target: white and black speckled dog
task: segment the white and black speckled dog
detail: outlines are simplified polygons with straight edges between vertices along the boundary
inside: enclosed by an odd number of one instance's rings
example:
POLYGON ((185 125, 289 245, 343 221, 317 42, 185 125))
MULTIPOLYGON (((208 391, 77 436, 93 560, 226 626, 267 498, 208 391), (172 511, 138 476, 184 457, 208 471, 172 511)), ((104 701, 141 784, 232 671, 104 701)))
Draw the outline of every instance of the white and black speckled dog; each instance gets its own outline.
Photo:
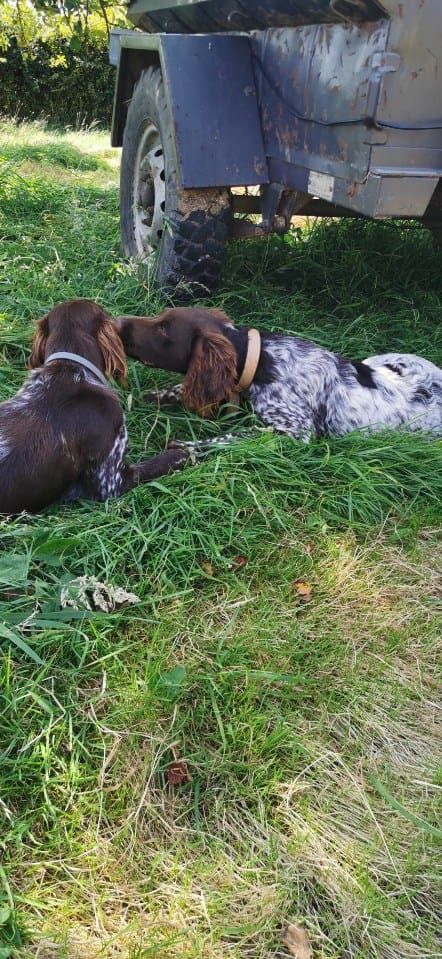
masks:
POLYGON ((137 484, 146 482, 184 465, 187 456, 180 450, 169 450, 142 463, 131 465, 125 463, 127 436, 124 416, 116 394, 109 386, 105 376, 125 378, 126 361, 122 342, 110 317, 96 304, 88 300, 76 300, 60 304, 38 322, 30 362, 33 371, 17 394, 0 405, 0 513, 16 514, 24 510, 36 512, 61 497, 66 501, 78 498, 104 500, 112 496, 119 496, 137 484))
POLYGON ((226 315, 216 310, 192 308, 171 308, 153 318, 120 317, 116 322, 127 354, 150 366, 185 374, 184 383, 177 388, 150 395, 150 399, 168 403, 179 400, 190 409, 207 417, 219 403, 230 402, 240 393, 247 399, 264 424, 298 439, 306 441, 329 434, 340 435, 362 428, 372 431, 387 428, 402 428, 409 431, 421 430, 438 435, 442 434, 442 370, 423 358, 409 354, 389 353, 359 361, 353 361, 296 336, 267 332, 258 334, 243 327, 235 327, 226 315), (250 352, 256 354, 250 364, 250 352))

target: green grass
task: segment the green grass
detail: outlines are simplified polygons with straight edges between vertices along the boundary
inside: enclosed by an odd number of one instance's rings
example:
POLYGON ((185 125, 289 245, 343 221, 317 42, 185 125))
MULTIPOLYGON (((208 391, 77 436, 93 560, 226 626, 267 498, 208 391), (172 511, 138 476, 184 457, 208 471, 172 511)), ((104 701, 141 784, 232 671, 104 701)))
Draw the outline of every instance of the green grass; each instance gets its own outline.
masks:
MULTIPOLYGON (((0 523, 0 850, 0 958, 121 959, 283 959, 282 931, 287 920, 306 928, 316 957, 327 959, 432 959, 440 955, 438 885, 442 775, 437 717, 440 676, 442 444, 396 433, 302 444, 264 432, 187 470, 104 505, 82 503, 0 523), (83 575, 137 594, 140 602, 105 613, 62 605, 62 590, 83 575), (166 771, 175 754, 187 761, 192 781, 169 786, 166 771), (311 601, 303 604, 295 587, 299 579, 312 585, 311 601)), ((90 296, 114 313, 153 313, 166 303, 145 274, 122 260, 118 232, 118 157, 103 133, 55 134, 39 124, 17 127, 4 122, 0 129, 0 399, 8 397, 21 384, 35 320, 56 302, 72 296, 90 296)), ((232 247, 215 304, 239 322, 297 332, 358 358, 396 347, 442 362, 442 270, 429 235, 416 226, 346 222, 307 226, 287 237, 232 247)), ((143 405, 142 390, 172 379, 130 364, 128 392, 122 391, 133 459, 161 448, 167 436, 204 436, 225 430, 225 422, 205 423, 185 412, 165 415, 143 405)), ((252 418, 241 412, 232 427, 241 430, 252 418)))

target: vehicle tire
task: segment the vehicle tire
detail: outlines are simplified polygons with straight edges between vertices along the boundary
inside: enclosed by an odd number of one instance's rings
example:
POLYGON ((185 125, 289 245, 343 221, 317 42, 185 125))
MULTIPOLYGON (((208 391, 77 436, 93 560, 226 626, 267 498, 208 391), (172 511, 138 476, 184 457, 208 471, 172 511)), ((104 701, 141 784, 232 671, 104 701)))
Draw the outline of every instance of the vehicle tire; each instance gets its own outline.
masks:
POLYGON ((151 67, 143 72, 135 88, 128 112, 123 141, 120 184, 120 216, 122 241, 126 255, 149 261, 156 254, 155 276, 159 287, 179 292, 182 297, 194 294, 205 295, 216 287, 225 254, 231 221, 230 192, 226 188, 184 189, 179 185, 173 138, 172 122, 166 98, 161 71, 158 67, 151 67))

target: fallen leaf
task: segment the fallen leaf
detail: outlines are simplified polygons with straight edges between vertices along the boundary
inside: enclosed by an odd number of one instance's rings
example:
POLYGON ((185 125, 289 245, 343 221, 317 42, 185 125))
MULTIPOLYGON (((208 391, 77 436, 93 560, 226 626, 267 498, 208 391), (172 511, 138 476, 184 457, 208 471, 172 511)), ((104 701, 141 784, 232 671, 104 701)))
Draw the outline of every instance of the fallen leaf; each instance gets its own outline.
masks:
POLYGON ((306 603, 310 602, 312 598, 312 586, 310 582, 298 580, 293 582, 293 590, 299 598, 301 602, 306 603))
POLYGON ((100 610, 104 612, 110 612, 121 605, 139 603, 140 599, 137 595, 122 588, 99 580, 92 576, 84 575, 71 580, 61 589, 60 604, 62 608, 72 607, 77 610, 100 610))
POLYGON ((207 561, 205 561, 201 563, 201 568, 207 576, 213 577, 215 576, 217 571, 215 566, 211 563, 207 561))
POLYGON ((233 567, 237 567, 235 568, 241 567, 247 564, 248 562, 248 557, 241 555, 239 555, 232 560, 231 565, 233 567))
POLYGON ((304 547, 306 552, 308 556, 311 556, 314 550, 314 543, 310 542, 307 542, 304 547))
POLYGON ((282 938, 283 943, 287 948, 290 954, 297 959, 312 959, 312 952, 306 932, 300 927, 293 924, 288 924, 282 938))
POLYGON ((167 780, 170 785, 180 785, 184 782, 190 781, 191 779, 188 769, 187 763, 184 760, 172 761, 167 768, 167 780))

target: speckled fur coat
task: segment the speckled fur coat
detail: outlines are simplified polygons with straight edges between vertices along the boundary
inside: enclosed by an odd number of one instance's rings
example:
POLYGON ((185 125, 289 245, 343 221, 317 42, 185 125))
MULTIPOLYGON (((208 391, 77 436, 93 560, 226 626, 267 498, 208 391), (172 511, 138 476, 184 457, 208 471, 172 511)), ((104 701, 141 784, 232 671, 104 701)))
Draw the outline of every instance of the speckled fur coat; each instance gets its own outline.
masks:
POLYGON ((427 360, 411 354, 389 353, 368 358, 362 362, 352 361, 330 352, 306 340, 280 334, 263 334, 260 366, 268 367, 267 382, 259 382, 259 366, 255 379, 246 394, 254 410, 266 425, 304 440, 329 434, 341 435, 363 427, 372 430, 401 427, 409 430, 422 430, 442 435, 442 370, 427 360))

